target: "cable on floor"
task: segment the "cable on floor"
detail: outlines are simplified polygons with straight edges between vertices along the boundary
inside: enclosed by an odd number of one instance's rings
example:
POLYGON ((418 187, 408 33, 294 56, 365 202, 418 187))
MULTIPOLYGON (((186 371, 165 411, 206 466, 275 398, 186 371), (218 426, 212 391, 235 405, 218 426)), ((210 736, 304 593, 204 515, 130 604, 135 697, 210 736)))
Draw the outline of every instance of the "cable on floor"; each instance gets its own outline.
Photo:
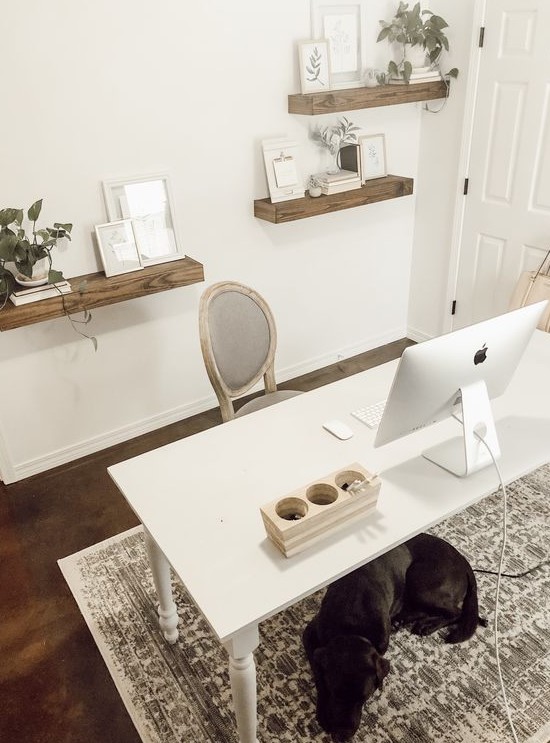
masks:
POLYGON ((483 443, 491 458, 500 482, 500 488, 503 494, 503 516, 502 541, 497 574, 497 583, 495 599, 494 634, 494 644, 498 674, 504 703, 509 724, 515 743, 519 743, 509 706, 505 687, 501 669, 499 647, 498 622, 499 607, 500 587, 504 557, 507 540, 507 493, 501 472, 494 455, 489 445, 481 435, 474 431, 475 436, 483 443))
MULTIPOLYGON (((507 573, 501 572, 500 574, 502 577, 515 579, 523 578, 532 573, 549 564, 550 564, 550 558, 543 561, 523 572, 519 573, 507 573)), ((478 568, 472 568, 474 572, 479 573, 493 575, 499 575, 498 571, 488 569, 478 568)))

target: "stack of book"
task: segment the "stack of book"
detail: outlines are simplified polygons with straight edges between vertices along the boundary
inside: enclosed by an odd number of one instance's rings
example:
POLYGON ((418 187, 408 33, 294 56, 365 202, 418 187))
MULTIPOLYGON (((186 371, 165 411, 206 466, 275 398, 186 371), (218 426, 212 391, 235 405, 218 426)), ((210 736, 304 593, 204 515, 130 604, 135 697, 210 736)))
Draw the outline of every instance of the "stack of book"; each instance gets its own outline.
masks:
POLYGON ((67 280, 53 284, 48 284, 26 289, 21 289, 10 294, 10 299, 13 304, 17 306, 41 300, 54 297, 72 292, 72 288, 67 280))
MULTIPOLYGON (((409 79, 409 84, 416 84, 428 82, 432 82, 443 79, 440 71, 436 69, 433 69, 429 66, 423 67, 413 68, 412 72, 409 79)), ((389 79, 389 84, 404 84, 406 80, 401 76, 394 76, 389 79)))
POLYGON ((333 173, 326 172, 315 174, 314 177, 320 185, 322 193, 326 195, 334 194, 350 190, 356 189, 361 187, 361 178, 359 172, 341 169, 333 173))

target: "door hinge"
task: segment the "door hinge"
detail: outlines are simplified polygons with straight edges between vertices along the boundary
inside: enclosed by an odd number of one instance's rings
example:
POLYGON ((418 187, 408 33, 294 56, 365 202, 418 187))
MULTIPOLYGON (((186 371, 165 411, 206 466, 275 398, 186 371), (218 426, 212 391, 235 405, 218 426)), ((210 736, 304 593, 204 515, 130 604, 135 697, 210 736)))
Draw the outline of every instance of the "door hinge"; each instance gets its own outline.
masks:
POLYGON ((453 315, 453 317, 456 313, 456 300, 454 300, 452 301, 451 310, 451 315, 453 315))
POLYGON ((464 183, 463 194, 466 195, 468 194, 469 182, 469 178, 465 178, 464 181, 464 183))
POLYGON ((484 46, 484 39, 485 31, 485 27, 480 27, 479 36, 479 40, 478 45, 480 48, 484 46))

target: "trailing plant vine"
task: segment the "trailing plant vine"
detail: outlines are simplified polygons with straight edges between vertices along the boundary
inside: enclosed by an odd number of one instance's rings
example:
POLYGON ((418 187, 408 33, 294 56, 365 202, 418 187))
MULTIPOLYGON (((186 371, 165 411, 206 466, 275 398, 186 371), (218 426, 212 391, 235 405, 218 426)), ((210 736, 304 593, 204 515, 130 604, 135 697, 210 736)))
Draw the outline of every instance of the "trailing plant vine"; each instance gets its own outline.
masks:
MULTIPOLYGON (((48 273, 47 282, 56 288, 61 298, 64 313, 75 331, 83 337, 89 339, 97 352, 97 339, 81 330, 78 326, 88 324, 93 317, 88 309, 82 310, 83 318, 79 319, 72 316, 67 307, 64 294, 54 285, 65 280, 61 271, 53 269, 51 252, 61 238, 71 240, 72 223, 63 223, 55 222, 52 227, 38 228, 37 223, 41 213, 43 200, 41 199, 32 204, 25 214, 31 226, 28 230, 24 227, 25 212, 20 208, 7 208, 0 210, 0 311, 4 308, 11 294, 16 288, 16 278, 6 264, 14 264, 18 276, 32 279, 35 264, 44 259, 48 260, 48 273)), ((85 281, 75 290, 82 294, 85 290, 85 281)))

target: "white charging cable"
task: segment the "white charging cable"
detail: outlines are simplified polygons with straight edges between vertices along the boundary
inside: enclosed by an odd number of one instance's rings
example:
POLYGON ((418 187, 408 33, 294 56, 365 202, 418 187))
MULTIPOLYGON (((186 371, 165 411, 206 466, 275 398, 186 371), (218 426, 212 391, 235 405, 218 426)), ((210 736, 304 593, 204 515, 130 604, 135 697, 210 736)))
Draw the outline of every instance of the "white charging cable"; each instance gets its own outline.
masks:
POLYGON ((498 622, 498 618, 500 587, 504 557, 507 540, 507 494, 502 475, 494 455, 489 445, 480 434, 474 431, 475 435, 485 446, 491 458, 499 479, 503 495, 503 536, 497 575, 497 583, 495 599, 494 634, 494 641, 496 660, 499 679, 503 698, 508 720, 512 734, 515 743, 519 743, 512 718, 501 669, 499 649, 498 622))

